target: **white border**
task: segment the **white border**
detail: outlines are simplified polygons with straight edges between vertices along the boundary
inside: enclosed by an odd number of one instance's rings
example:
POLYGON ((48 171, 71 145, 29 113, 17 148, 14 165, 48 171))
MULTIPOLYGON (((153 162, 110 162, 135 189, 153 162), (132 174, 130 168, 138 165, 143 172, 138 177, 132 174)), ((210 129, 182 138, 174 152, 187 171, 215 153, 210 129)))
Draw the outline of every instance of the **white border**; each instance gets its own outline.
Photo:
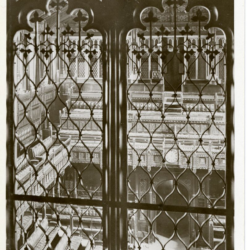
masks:
MULTIPOLYGON (((250 87, 246 87, 247 93, 244 89, 244 59, 245 55, 244 48, 244 13, 246 13, 247 22, 245 27, 250 27, 250 5, 249 0, 245 0, 248 6, 246 11, 244 7, 244 0, 235 0, 235 67, 234 71, 235 87, 235 250, 250 249, 250 240, 246 241, 246 248, 244 248, 244 176, 245 178, 244 169, 244 98, 244 93, 246 93, 246 104, 249 109, 250 105, 250 95, 249 91, 250 87)), ((6 164, 6 83, 6 2, 9 0, 0 0, 0 32, 1 36, 0 43, 0 98, 0 146, 1 150, 0 157, 0 199, 1 203, 0 208, 0 249, 6 249, 6 164)), ((250 198, 246 203, 246 219, 250 218, 249 212, 250 206, 250 198)), ((250 35, 248 31, 246 51, 249 55, 250 47, 250 35)), ((250 135, 250 119, 246 119, 247 124, 246 135, 250 135)), ((250 154, 250 143, 246 141, 247 150, 245 155, 250 154)), ((246 63, 245 73, 250 72, 250 63, 246 63)), ((250 190, 250 181, 246 179, 246 190, 250 190)), ((250 171, 247 167, 250 164, 246 164, 246 174, 249 178, 250 171)), ((248 229, 246 236, 250 235, 248 229)), ((250 81, 249 73, 247 79, 250 81)), ((249 161, 249 157, 246 162, 249 161)))
POLYGON ((250 144, 248 138, 249 140, 250 132, 249 130, 250 122, 249 110, 250 106, 250 97, 249 99, 250 89, 249 84, 248 84, 250 80, 250 75, 246 73, 249 71, 250 67, 250 62, 249 57, 250 53, 250 49, 249 45, 250 41, 250 34, 249 29, 250 21, 250 17, 249 13, 250 9, 250 5, 249 1, 246 0, 245 3, 246 4, 245 9, 245 17, 246 15, 245 24, 245 30, 246 34, 245 39, 245 59, 246 57, 245 64, 245 117, 245 139, 246 137, 245 144, 245 185, 245 212, 246 210, 245 217, 245 249, 250 249, 250 241, 246 239, 249 234, 250 236, 250 227, 249 229, 250 216, 249 212, 250 206, 249 192, 250 188, 250 182, 248 179, 250 176, 249 163, 250 165, 250 158, 246 156, 250 153, 250 144))
POLYGON ((235 65, 234 69, 235 93, 235 110, 234 114, 235 128, 235 160, 234 164, 235 182, 235 227, 234 232, 235 250, 244 250, 244 176, 244 138, 244 94, 244 61, 245 56, 244 47, 244 15, 245 11, 244 7, 244 0, 235 0, 235 29, 235 65))

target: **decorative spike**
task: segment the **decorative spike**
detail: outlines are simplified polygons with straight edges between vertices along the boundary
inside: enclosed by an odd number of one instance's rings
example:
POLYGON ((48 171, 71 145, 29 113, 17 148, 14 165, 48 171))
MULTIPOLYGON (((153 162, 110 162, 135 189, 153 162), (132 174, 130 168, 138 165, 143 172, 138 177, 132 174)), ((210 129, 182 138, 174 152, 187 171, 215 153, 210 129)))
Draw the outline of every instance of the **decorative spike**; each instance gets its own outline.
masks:
POLYGON ((141 20, 147 23, 154 23, 158 21, 159 20, 155 15, 154 17, 154 13, 152 11, 151 9, 148 14, 148 16, 141 20))
POLYGON ((39 15, 37 11, 35 11, 33 17, 29 20, 33 23, 39 22, 43 21, 43 18, 39 17, 39 15))
POLYGON ((179 51, 182 52, 180 53, 184 55, 185 53, 185 57, 188 61, 191 57, 191 56, 195 54, 195 52, 192 48, 191 50, 183 50, 179 51))
POLYGON ((171 32, 162 25, 161 26, 159 30, 161 31, 157 31, 155 34, 158 36, 168 36, 170 33, 171 32))
POLYGON ((43 32, 42 31, 42 35, 46 36, 44 35, 50 35, 51 36, 55 34, 50 28, 48 25, 47 26, 43 32))
POLYGON ((71 28, 69 25, 70 24, 68 24, 65 29, 62 33, 64 36, 67 35, 72 35, 72 37, 75 33, 71 28))
POLYGON ((179 32, 180 34, 184 36, 184 35, 188 35, 186 36, 191 35, 191 36, 196 33, 191 29, 190 30, 190 26, 187 24, 186 23, 185 29, 179 32))
POLYGON ((208 55, 209 55, 210 60, 213 61, 213 60, 216 56, 217 55, 220 53, 218 50, 208 50, 208 49, 204 52, 208 55))
POLYGON ((88 18, 86 18, 80 10, 79 10, 77 14, 77 18, 76 16, 73 20, 76 22, 84 22, 88 20, 88 18))
POLYGON ((43 53, 46 59, 50 58, 49 57, 53 52, 53 50, 51 48, 49 49, 48 50, 43 48, 41 51, 42 55, 43 53))
POLYGON ((198 21, 203 22, 207 21, 208 18, 207 17, 202 15, 202 12, 199 8, 196 13, 196 16, 193 16, 191 20, 195 22, 200 22, 198 21))
POLYGON ((24 34, 25 38, 28 40, 32 39, 31 38, 30 33, 26 34, 24 34))
POLYGON ((25 59, 26 57, 27 59, 28 54, 32 52, 30 49, 20 49, 20 52, 23 53, 25 59))
POLYGON ((214 37, 216 35, 213 33, 208 32, 206 39, 207 40, 208 40, 214 37))
POLYGON ((85 39, 86 40, 90 39, 95 35, 87 32, 87 35, 85 39))
POLYGON ((137 36, 143 40, 145 40, 144 33, 138 33, 137 36))
POLYGON ((75 51, 75 49, 71 48, 73 49, 64 49, 63 52, 64 53, 66 54, 69 59, 70 59, 72 55, 75 51))

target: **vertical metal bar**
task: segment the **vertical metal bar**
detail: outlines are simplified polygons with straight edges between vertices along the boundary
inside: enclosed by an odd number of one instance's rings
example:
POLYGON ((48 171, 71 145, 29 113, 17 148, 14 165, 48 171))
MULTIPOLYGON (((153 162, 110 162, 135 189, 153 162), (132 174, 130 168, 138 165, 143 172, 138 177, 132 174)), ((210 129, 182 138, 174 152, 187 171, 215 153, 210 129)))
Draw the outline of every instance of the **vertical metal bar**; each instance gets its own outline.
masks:
POLYGON ((79 19, 79 24, 78 37, 78 52, 82 51, 81 50, 81 22, 79 19))
POLYGON ((226 183, 227 187, 226 200, 226 207, 227 211, 226 222, 226 240, 227 250, 234 250, 234 146, 235 148, 234 141, 234 91, 233 68, 233 36, 231 32, 228 32, 227 37, 227 57, 226 61, 227 65, 227 69, 226 90, 227 97, 226 106, 226 139, 227 137, 226 146, 226 183))
POLYGON ((56 11, 57 9, 56 16, 56 33, 57 41, 57 45, 58 47, 60 43, 59 40, 59 36, 60 22, 59 6, 59 0, 57 0, 56 3, 56 11))
POLYGON ((101 76, 103 79, 103 134, 103 154, 102 152, 103 158, 103 190, 102 192, 104 204, 103 205, 103 248, 104 250, 108 249, 108 215, 109 211, 108 207, 109 193, 108 185, 109 163, 109 153, 108 155, 109 150, 108 146, 109 126, 109 104, 108 106, 109 101, 109 97, 108 93, 109 89, 108 80, 108 61, 107 48, 106 44, 108 44, 107 38, 106 34, 104 37, 103 35, 102 52, 102 62, 103 71, 103 75, 101 76))
POLYGON ((119 190, 120 190, 119 194, 121 202, 120 221, 120 233, 121 245, 120 249, 127 250, 127 233, 128 229, 127 224, 127 66, 126 43, 126 34, 125 32, 121 34, 119 42, 119 49, 120 53, 119 60, 119 71, 120 75, 119 90, 119 139, 120 137, 119 144, 120 142, 119 149, 119 153, 120 157, 119 164, 119 171, 120 177, 119 179, 120 183, 119 190))
POLYGON ((55 53, 58 53, 56 63, 56 76, 57 84, 60 80, 60 59, 59 55, 60 39, 60 33, 59 35, 60 27, 60 15, 59 0, 57 0, 57 11, 56 16, 57 14, 56 21, 56 29, 57 43, 57 47, 58 51, 55 53), (58 80, 57 78, 58 76, 58 80))
POLYGON ((199 38, 199 42, 198 40, 199 44, 199 47, 197 48, 201 49, 201 22, 199 19, 199 36, 198 34, 199 38))
POLYGON ((13 116, 14 112, 13 105, 14 104, 13 91, 14 76, 13 75, 13 65, 14 61, 13 54, 13 37, 14 33, 13 28, 14 12, 11 7, 14 1, 7 1, 7 17, 8 15, 7 22, 7 104, 7 129, 8 127, 7 134, 7 142, 6 146, 7 152, 7 167, 6 172, 7 176, 6 181, 6 196, 7 202, 6 221, 7 229, 6 227, 7 233, 7 242, 6 249, 11 250, 15 249, 15 226, 14 205, 14 201, 13 197, 14 189, 14 150, 15 152, 14 145, 14 134, 13 127, 14 121, 13 116))
POLYGON ((177 47, 177 19, 176 21, 177 16, 176 18, 177 12, 176 14, 177 10, 176 0, 174 0, 174 8, 173 6, 174 10, 174 51, 176 51, 177 47))
MULTIPOLYGON (((110 126, 109 133, 109 142, 110 172, 109 176, 110 198, 111 204, 114 204, 116 197, 116 173, 117 173, 116 169, 116 165, 117 157, 116 158, 117 151, 116 144, 117 140, 116 117, 116 109, 117 111, 116 104, 117 97, 116 84, 116 70, 115 55, 116 51, 115 46, 115 36, 116 32, 114 27, 110 27, 109 32, 109 37, 108 41, 109 49, 109 82, 110 86, 109 93, 110 98, 109 107, 109 122, 110 126)), ((109 236, 110 250, 115 250, 117 242, 116 217, 116 210, 115 206, 110 206, 109 236)))
MULTIPOLYGON (((119 110, 120 96, 120 88, 119 84, 120 78, 119 63, 120 63, 119 59, 120 49, 119 37, 121 29, 119 28, 115 25, 115 28, 114 26, 115 31, 113 39, 115 43, 114 44, 114 50, 111 51, 114 55, 115 59, 114 70, 115 81, 116 103, 116 115, 115 119, 116 127, 116 196, 115 200, 116 202, 121 200, 120 194, 119 190, 121 186, 120 177, 120 168, 121 164, 120 159, 120 145, 121 141, 120 134, 120 118, 119 114, 120 108, 119 110)), ((120 223, 121 209, 116 208, 116 222, 117 242, 116 249, 121 249, 120 228, 120 223)))

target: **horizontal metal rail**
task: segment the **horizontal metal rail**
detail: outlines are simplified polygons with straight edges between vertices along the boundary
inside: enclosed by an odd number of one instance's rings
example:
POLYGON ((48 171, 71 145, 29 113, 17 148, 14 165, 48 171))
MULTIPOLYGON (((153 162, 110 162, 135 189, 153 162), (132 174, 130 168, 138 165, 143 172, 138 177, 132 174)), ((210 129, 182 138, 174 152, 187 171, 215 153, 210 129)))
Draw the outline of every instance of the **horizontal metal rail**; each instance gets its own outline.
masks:
MULTIPOLYGON (((128 209, 135 209, 152 210, 159 211, 180 212, 206 214, 226 216, 229 213, 234 213, 234 210, 231 208, 229 212, 227 209, 207 208, 203 207, 183 206, 166 205, 160 204, 137 203, 131 203, 127 202, 125 207, 128 209)), ((120 208, 124 206, 124 203, 120 202, 114 202, 102 200, 80 199, 73 198, 53 197, 40 196, 26 195, 14 195, 13 199, 24 201, 40 202, 55 203, 64 204, 92 206, 98 206, 102 207, 106 205, 113 207, 120 208)))

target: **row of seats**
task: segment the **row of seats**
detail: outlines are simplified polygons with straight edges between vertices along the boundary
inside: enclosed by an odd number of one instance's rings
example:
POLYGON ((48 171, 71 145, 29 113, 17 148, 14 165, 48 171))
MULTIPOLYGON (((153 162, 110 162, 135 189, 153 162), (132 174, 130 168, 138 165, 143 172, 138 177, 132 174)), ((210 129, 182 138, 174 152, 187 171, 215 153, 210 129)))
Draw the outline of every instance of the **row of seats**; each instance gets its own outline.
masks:
MULTIPOLYGON (((51 227, 48 225, 48 221, 47 219, 43 219, 43 220, 40 224, 31 235, 28 239, 27 242, 29 249, 34 250, 40 250, 44 249, 51 250, 64 250, 68 249, 68 235, 71 235, 71 231, 70 228, 69 228, 62 230, 62 228, 56 227, 51 227), (49 244, 47 244, 47 239, 46 235, 50 236, 49 237, 49 244), (45 246, 47 245, 48 247, 45 246)), ((72 237, 71 238, 71 249, 74 250, 90 250, 90 241, 79 236, 74 236, 72 237)), ((21 250, 25 250, 25 246, 24 245, 21 250)))
MULTIPOLYGON (((27 242, 28 247, 33 250, 35 250, 38 243, 42 238, 44 235, 44 231, 47 231, 48 227, 48 221, 47 219, 43 219, 36 228, 35 230, 28 239, 27 242)), ((24 247, 20 250, 24 250, 26 248, 24 247)))
MULTIPOLYGON (((37 157, 35 159, 29 160, 23 156, 23 155, 18 158, 17 163, 17 170, 16 179, 18 180, 19 184, 24 185, 25 190, 27 190, 28 189, 30 184, 25 182, 27 182, 30 178, 31 179, 35 171, 38 171, 38 176, 37 180, 42 181, 46 175, 50 173, 53 168, 52 168, 50 163, 48 162, 44 167, 43 165, 45 161, 46 157, 43 155, 38 155, 38 153, 45 154, 45 152, 44 147, 39 144, 34 147, 35 149, 36 150, 30 149, 36 153, 33 154, 37 157), (40 167, 43 166, 43 167, 42 171, 39 171, 40 167)), ((49 155, 49 159, 57 168, 57 170, 61 169, 66 163, 68 158, 67 157, 67 150, 64 148, 70 145, 70 138, 69 138, 64 142, 64 146, 60 144, 52 147, 53 152, 54 153, 49 155)), ((52 145, 53 141, 52 137, 48 137, 43 141, 44 145, 49 146, 49 147, 52 145)), ((23 188, 18 187, 20 188, 19 192, 23 192, 23 188)))
POLYGON ((72 107, 76 109, 91 109, 89 108, 93 109, 92 108, 98 109, 102 109, 102 101, 98 102, 99 101, 94 102, 90 102, 76 101, 78 102, 72 101, 71 104, 72 107))
POLYGON ((55 140, 51 137, 47 137, 46 139, 42 140, 42 144, 40 143, 39 143, 31 149, 32 157, 34 158, 38 156, 39 156, 45 152, 45 148, 47 150, 51 147, 55 140))

